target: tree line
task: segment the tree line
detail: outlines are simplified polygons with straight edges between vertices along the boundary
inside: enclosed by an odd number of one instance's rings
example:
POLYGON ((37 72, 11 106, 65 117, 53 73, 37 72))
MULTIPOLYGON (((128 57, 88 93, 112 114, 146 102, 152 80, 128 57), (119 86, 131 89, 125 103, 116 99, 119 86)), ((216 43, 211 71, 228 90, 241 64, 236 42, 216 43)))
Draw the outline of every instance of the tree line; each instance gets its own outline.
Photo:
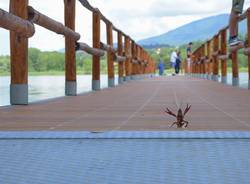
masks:
MULTIPOLYGON (((51 72, 49 73, 58 72, 65 72, 65 55, 63 52, 59 52, 55 51, 51 52, 46 51, 44 52, 36 48, 29 48, 28 60, 29 66, 29 72, 41 73, 42 72, 51 72)), ((172 51, 177 49, 180 50, 182 59, 185 59, 186 55, 186 45, 183 45, 178 48, 173 47, 169 46, 156 48, 146 49, 158 64, 161 58, 164 61, 166 69, 170 69, 170 56, 172 51)), ((76 57, 76 65, 78 73, 85 74, 92 74, 92 57, 84 52, 77 52, 76 57)), ((0 56, 0 74, 9 74, 10 70, 10 56, 0 56)), ((243 51, 239 51, 238 57, 239 67, 242 68, 247 68, 248 64, 247 57, 243 55, 243 51)), ((103 57, 101 63, 101 73, 107 73, 107 64, 106 59, 107 58, 103 57)), ((199 47, 203 42, 195 42, 193 46, 193 50, 199 47)), ((232 62, 228 60, 228 67, 231 68, 232 62)))
MULTIPOLYGON (((170 58, 171 54, 174 50, 178 50, 181 52, 181 56, 182 60, 185 60, 186 58, 186 51, 187 45, 183 45, 179 47, 165 47, 161 48, 147 49, 147 50, 157 63, 158 65, 161 58, 162 59, 165 65, 166 70, 171 68, 170 62, 170 58)), ((247 68, 248 66, 248 60, 246 56, 244 55, 243 50, 239 50, 241 51, 238 51, 238 60, 239 68, 247 68)), ((193 43, 193 51, 195 50, 202 45, 203 42, 202 41, 198 41, 193 43)), ((232 68, 232 64, 231 60, 228 60, 228 68, 232 68)))
MULTIPOLYGON (((65 71, 65 53, 56 51, 50 52, 46 51, 44 52, 36 48, 29 48, 28 55, 28 62, 29 72, 42 72, 65 71)), ((80 52, 76 54, 76 66, 78 71, 85 74, 91 74, 92 70, 92 57, 83 52, 80 52)), ((0 56, 0 74, 3 73, 9 73, 10 71, 10 56, 0 56)), ((104 74, 107 67, 107 63, 103 60, 101 63, 102 74, 103 72, 104 74)))

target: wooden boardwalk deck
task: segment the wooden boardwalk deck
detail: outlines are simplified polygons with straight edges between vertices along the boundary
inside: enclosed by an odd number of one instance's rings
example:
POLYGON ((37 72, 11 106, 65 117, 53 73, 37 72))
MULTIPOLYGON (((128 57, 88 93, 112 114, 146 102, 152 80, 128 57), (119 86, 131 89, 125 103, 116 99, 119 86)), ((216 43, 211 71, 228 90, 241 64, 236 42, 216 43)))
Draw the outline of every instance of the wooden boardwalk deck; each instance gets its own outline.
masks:
POLYGON ((133 81, 117 87, 81 95, 74 97, 64 97, 46 102, 42 102, 26 106, 20 106, 4 107, 0 108, 0 131, 22 131, 45 130, 54 131, 58 130, 89 131, 136 130, 142 131, 147 130, 178 130, 175 128, 168 128, 175 119, 169 116, 164 113, 164 108, 169 107, 175 111, 177 111, 176 103, 181 104, 184 108, 187 102, 192 105, 191 111, 186 115, 186 119, 190 122, 190 126, 186 130, 250 130, 250 90, 236 88, 211 81, 207 81, 200 79, 191 79, 183 77, 169 77, 167 78, 156 78, 139 81, 133 81))

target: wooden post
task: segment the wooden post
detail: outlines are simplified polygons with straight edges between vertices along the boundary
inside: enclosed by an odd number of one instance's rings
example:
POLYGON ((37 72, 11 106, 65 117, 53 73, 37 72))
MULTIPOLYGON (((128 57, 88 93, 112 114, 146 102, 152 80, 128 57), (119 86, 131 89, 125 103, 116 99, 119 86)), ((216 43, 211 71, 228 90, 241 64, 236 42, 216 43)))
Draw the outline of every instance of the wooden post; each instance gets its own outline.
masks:
MULTIPOLYGON (((248 41, 248 48, 250 45, 250 10, 247 10, 247 35, 248 39, 247 37, 248 41)), ((248 89, 250 89, 250 55, 248 55, 248 74, 249 78, 248 83, 248 89)))
POLYGON ((130 40, 128 36, 126 36, 125 39, 125 53, 126 57, 125 68, 126 81, 130 81, 130 61, 129 57, 130 53, 129 48, 130 50, 130 40))
MULTIPOLYGON (((107 57, 108 71, 108 87, 113 87, 115 86, 114 71, 114 53, 110 50, 109 49, 107 57)), ((113 47, 113 27, 111 23, 107 23, 106 25, 107 37, 107 44, 113 47)))
POLYGON ((202 72, 202 64, 201 60, 202 54, 201 56, 202 52, 202 45, 199 49, 198 54, 198 63, 199 61, 198 68, 198 77, 201 78, 202 72))
POLYGON ((139 63, 139 47, 137 44, 135 48, 136 56, 137 63, 136 66, 136 77, 138 80, 140 76, 139 75, 139 66, 140 68, 139 63))
MULTIPOLYGON (((219 54, 223 55, 227 55, 227 29, 225 29, 221 31, 220 41, 221 43, 221 53, 219 54)), ((221 60, 221 65, 222 79, 222 83, 227 84, 227 60, 221 60)))
POLYGON ((212 80, 212 74, 211 76, 212 70, 211 55, 211 41, 208 41, 207 44, 207 59, 208 57, 207 66, 207 73, 208 77, 207 78, 208 80, 212 80))
MULTIPOLYGON (((123 56, 123 41, 122 37, 123 37, 121 32, 119 30, 118 32, 118 56, 123 56)), ((119 84, 122 84, 124 81, 123 77, 124 73, 124 62, 119 62, 118 66, 119 84)))
MULTIPOLYGON (((92 72, 92 90, 100 90, 100 57, 98 56, 93 56, 92 59, 93 59, 92 72)), ((93 47, 99 49, 100 47, 100 13, 98 11, 94 11, 93 14, 93 47)))
MULTIPOLYGON (((213 56, 213 79, 214 81, 218 81, 219 67, 217 56, 213 56)), ((215 35, 214 39, 213 40, 213 51, 216 52, 219 50, 219 35, 215 35)))
MULTIPOLYGON (((10 31, 10 46, 11 58, 10 56, 11 64, 11 75, 10 96, 10 103, 13 105, 27 105, 28 103, 28 38, 20 36, 19 34, 12 31, 10 31)), ((28 16, 28 12, 27 10, 28 4, 28 0, 10 0, 10 13, 22 18, 23 19, 27 20, 28 16)))
MULTIPOLYGON (((65 91, 65 95, 70 96, 75 96, 77 95, 77 91, 76 72, 76 58, 75 45, 75 41, 72 37, 66 36, 65 37, 65 72, 66 76, 65 91)), ((75 29, 75 0, 65 0, 64 3, 65 13, 64 11, 65 19, 65 26, 69 28, 74 31, 75 29)))
POLYGON ((202 78, 205 79, 206 77, 205 78, 206 70, 205 56, 205 44, 203 44, 202 47, 202 78))
MULTIPOLYGON (((134 60, 136 56, 135 43, 136 42, 132 41, 131 51, 132 57, 132 62, 134 60)), ((136 63, 132 63, 132 70, 131 75, 132 75, 131 77, 134 81, 136 78, 136 63)))
POLYGON ((239 76, 238 61, 238 50, 231 52, 232 58, 232 75, 233 73, 232 84, 234 86, 239 86, 239 76))

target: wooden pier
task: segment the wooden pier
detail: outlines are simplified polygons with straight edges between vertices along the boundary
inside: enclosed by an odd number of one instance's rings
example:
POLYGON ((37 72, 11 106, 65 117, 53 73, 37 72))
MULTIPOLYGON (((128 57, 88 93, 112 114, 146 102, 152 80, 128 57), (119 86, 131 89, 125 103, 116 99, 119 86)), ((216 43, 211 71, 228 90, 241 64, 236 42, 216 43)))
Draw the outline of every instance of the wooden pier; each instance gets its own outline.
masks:
POLYGON ((78 0, 83 7, 91 11, 93 24, 92 34, 93 40, 92 46, 79 42, 82 34, 75 31, 75 18, 76 0, 70 0, 64 1, 64 24, 57 21, 39 12, 35 8, 29 6, 29 0, 10 0, 10 12, 0 9, 0 26, 10 31, 11 61, 11 72, 10 99, 11 105, 21 105, 0 108, 0 130, 82 130, 99 132, 117 130, 176 130, 168 126, 176 120, 164 113, 164 108, 168 107, 177 112, 177 106, 184 108, 187 103, 193 106, 185 118, 191 123, 187 130, 250 130, 250 99, 249 90, 240 89, 227 86, 227 62, 232 59, 233 86, 239 86, 238 50, 243 49, 248 58, 249 86, 250 90, 250 8, 239 17, 239 21, 247 19, 248 43, 234 48, 227 49, 227 34, 228 26, 220 30, 217 34, 194 51, 190 59, 184 62, 185 77, 147 78, 154 75, 156 70, 156 62, 144 48, 136 43, 131 37, 120 30, 96 8, 90 5, 87 0, 78 0), (35 34, 35 25, 41 26, 52 32, 65 36, 65 97, 49 101, 32 104, 28 102, 28 39, 35 34), (92 88, 94 92, 77 96, 76 53, 79 49, 92 55, 92 88), (100 61, 103 56, 107 56, 108 89, 100 91, 100 61), (106 27, 105 31, 107 39, 106 43, 101 42, 101 22, 105 23, 106 27), (119 86, 115 87, 114 82, 115 70, 119 76, 119 86), (117 49, 114 45, 114 32, 117 37, 117 49), (219 76, 222 76, 222 84, 218 83, 219 76), (147 80, 136 80, 144 78, 147 80))

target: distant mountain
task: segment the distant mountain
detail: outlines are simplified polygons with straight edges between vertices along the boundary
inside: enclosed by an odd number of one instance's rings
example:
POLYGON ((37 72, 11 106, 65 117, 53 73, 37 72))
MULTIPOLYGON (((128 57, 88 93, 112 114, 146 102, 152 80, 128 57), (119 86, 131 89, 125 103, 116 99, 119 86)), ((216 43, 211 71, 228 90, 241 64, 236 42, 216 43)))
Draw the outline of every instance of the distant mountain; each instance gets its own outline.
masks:
MULTIPOLYGON (((200 41, 208 39, 215 35, 219 30, 227 25, 228 25, 229 15, 230 14, 220 14, 222 15, 213 16, 198 20, 185 25, 161 35, 141 40, 138 43, 145 46, 159 45, 164 44, 177 46, 180 45, 185 44, 191 41, 200 41)), ((245 34, 247 29, 246 22, 247 21, 243 21, 240 25, 240 32, 241 34, 245 34)))

